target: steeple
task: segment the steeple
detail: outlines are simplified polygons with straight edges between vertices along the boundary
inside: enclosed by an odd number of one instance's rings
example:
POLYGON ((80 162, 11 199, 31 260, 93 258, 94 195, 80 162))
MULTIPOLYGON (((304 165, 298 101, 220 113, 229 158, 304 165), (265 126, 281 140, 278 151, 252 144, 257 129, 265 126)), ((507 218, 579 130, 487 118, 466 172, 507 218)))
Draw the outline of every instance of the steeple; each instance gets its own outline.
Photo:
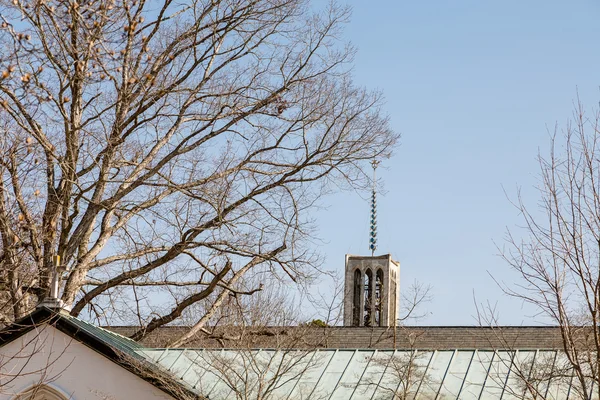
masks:
POLYGON ((369 247, 371 251, 371 255, 373 256, 375 251, 377 248, 377 220, 376 197, 377 182, 376 179, 376 170, 380 162, 374 159, 371 163, 373 170, 372 190, 371 203, 370 228, 369 247))
POLYGON ((376 206, 377 188, 376 170, 380 162, 374 159, 371 163, 373 170, 371 202, 369 244, 370 256, 362 256, 346 255, 345 270, 344 315, 344 326, 377 326, 384 327, 395 326, 398 321, 399 275, 400 264, 393 260, 390 254, 375 256, 375 251, 377 247, 377 210, 376 206))

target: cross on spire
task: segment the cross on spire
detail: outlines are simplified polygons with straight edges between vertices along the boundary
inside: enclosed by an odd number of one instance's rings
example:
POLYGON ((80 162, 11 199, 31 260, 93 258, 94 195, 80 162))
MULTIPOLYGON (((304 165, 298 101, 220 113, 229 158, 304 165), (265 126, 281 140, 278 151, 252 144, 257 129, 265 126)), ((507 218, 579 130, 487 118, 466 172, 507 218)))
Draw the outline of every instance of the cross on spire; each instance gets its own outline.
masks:
POLYGON ((380 162, 374 159, 373 159, 371 163, 373 170, 372 190, 371 205, 370 231, 369 243, 369 247, 373 256, 375 251, 377 247, 377 223, 376 200, 376 170, 380 162))

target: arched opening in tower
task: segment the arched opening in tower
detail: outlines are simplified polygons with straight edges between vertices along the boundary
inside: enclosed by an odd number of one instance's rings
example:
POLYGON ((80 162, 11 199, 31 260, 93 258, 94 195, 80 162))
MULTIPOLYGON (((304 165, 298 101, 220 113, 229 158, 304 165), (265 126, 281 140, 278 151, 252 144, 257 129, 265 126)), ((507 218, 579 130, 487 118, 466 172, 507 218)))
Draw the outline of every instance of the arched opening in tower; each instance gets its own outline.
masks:
POLYGON ((375 291, 375 326, 383 326, 383 314, 382 299, 384 287, 383 286, 383 269, 378 269, 376 274, 375 291))
POLYGON ((372 272, 369 268, 365 273, 364 288, 364 326, 371 326, 372 322, 372 307, 373 301, 372 297, 373 293, 372 286, 373 279, 372 272))
POLYGON ((360 326, 360 317, 361 305, 360 301, 361 293, 361 285, 362 279, 360 270, 356 268, 354 275, 353 303, 353 326, 360 326))

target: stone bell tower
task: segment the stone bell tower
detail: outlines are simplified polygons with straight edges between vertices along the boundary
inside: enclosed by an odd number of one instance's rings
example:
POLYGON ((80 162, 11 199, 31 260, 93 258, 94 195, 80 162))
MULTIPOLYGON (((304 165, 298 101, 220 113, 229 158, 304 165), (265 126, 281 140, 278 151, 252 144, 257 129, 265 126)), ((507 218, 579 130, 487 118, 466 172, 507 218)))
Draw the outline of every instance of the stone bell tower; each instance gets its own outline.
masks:
POLYGON ((383 326, 387 327, 397 325, 398 319, 398 299, 400 266, 398 262, 393 260, 390 254, 378 256, 374 255, 377 245, 376 178, 376 169, 379 162, 373 159, 373 186, 371 202, 369 246, 372 256, 362 256, 346 255, 345 268, 344 313, 344 326, 383 326))
POLYGON ((398 262, 393 260, 390 254, 376 256, 362 256, 346 255, 345 270, 344 315, 344 326, 378 326, 387 327, 396 325, 398 318, 398 306, 399 276, 400 266, 398 262))

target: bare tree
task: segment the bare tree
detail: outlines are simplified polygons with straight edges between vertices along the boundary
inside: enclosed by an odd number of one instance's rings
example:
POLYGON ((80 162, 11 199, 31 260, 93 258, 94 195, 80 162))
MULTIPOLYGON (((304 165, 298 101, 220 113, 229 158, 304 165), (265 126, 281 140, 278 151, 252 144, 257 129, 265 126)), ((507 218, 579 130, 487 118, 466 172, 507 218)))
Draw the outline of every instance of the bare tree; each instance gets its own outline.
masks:
MULTIPOLYGON (((314 326, 302 322, 303 313, 299 309, 301 302, 290 295, 286 288, 273 283, 253 296, 238 297, 230 296, 226 304, 217 311, 218 321, 203 329, 207 340, 215 340, 226 350, 213 348, 198 350, 187 350, 195 355, 190 360, 190 364, 200 378, 196 387, 197 392, 208 398, 234 398, 240 400, 263 400, 276 399, 293 394, 294 398, 303 399, 315 399, 326 398, 329 394, 320 393, 313 387, 304 387, 307 376, 324 368, 325 355, 318 352, 320 341, 314 339, 314 326)), ((183 366, 186 371, 191 366, 183 366)))
POLYGON ((577 103, 573 117, 564 130, 556 130, 552 136, 551 149, 548 156, 539 156, 541 178, 538 188, 541 198, 538 209, 534 211, 529 210, 520 196, 516 204, 524 219, 524 239, 518 239, 522 235, 509 232, 507 245, 502 251, 503 257, 518 274, 520 281, 515 285, 503 285, 505 292, 534 306, 544 320, 560 326, 562 351, 559 365, 554 368, 544 367, 544 363, 523 374, 523 379, 530 394, 529 398, 544 398, 536 388, 552 379, 572 382, 571 391, 584 398, 597 397, 600 393, 600 159, 599 114, 587 115, 582 105, 577 103))
POLYGON ((427 373, 428 362, 432 352, 417 349, 416 344, 423 331, 410 330, 400 327, 398 332, 406 339, 407 347, 391 352, 383 352, 368 358, 369 368, 373 371, 379 372, 361 379, 359 390, 363 392, 372 391, 373 395, 378 394, 375 398, 382 399, 407 400, 415 398, 420 388, 440 384, 427 373))
POLYGON ((293 392, 294 398, 303 399, 320 399, 329 397, 330 393, 321 393, 315 387, 304 387, 300 381, 306 378, 312 372, 321 369, 325 355, 314 350, 304 349, 282 348, 278 349, 238 349, 234 352, 224 352, 216 350, 207 350, 198 353, 199 357, 195 361, 197 368, 205 379, 200 381, 199 392, 209 394, 213 388, 215 380, 219 381, 219 393, 217 397, 245 400, 259 400, 278 399, 293 392))
POLYGON ((490 328, 484 337, 488 343, 487 347, 495 349, 493 356, 479 356, 475 361, 487 371, 488 381, 487 386, 496 391, 504 392, 517 399, 530 400, 545 399, 550 400, 566 398, 587 398, 575 381, 573 367, 562 349, 565 346, 551 346, 547 348, 542 345, 537 349, 524 349, 514 345, 518 337, 508 334, 504 327, 500 326, 498 310, 489 301, 485 304, 476 304, 478 325, 490 328))
POLYGON ((324 328, 339 325, 343 322, 344 283, 343 276, 334 272, 329 273, 329 274, 322 276, 319 282, 322 286, 325 281, 329 284, 323 288, 318 287, 314 288, 310 288, 306 290, 306 302, 314 309, 314 313, 311 318, 313 318, 313 325, 317 326, 317 324, 324 328))
MULTIPOLYGON (((153 383, 155 386, 159 387, 177 400, 200 400, 205 398, 200 396, 191 388, 183 382, 175 377, 172 372, 167 371, 159 366, 146 360, 141 360, 125 353, 119 352, 119 362, 126 368, 141 378, 153 383)), ((99 398, 106 400, 110 400, 114 398, 97 393, 93 393, 99 398)))
POLYGON ((161 326, 178 320, 185 312, 195 316, 192 328, 173 344, 181 343, 202 329, 230 296, 255 293, 259 286, 240 293, 234 288, 247 271, 264 271, 298 281, 310 275, 319 262, 307 240, 313 233, 309 212, 321 195, 334 188, 361 188, 368 182, 361 170, 366 159, 388 156, 396 140, 379 108, 381 96, 353 85, 349 73, 354 49, 340 40, 342 26, 349 16, 349 10, 334 3, 318 10, 305 0, 194 0, 183 3, 163 1, 0 0, 0 6, 0 196, 0 261, 2 298, 13 307, 6 320, 21 317, 48 292, 53 268, 52 255, 59 255, 67 271, 63 276, 62 299, 75 317, 85 312, 101 320, 136 322, 142 327, 131 336, 139 340, 161 326))
MULTIPOLYGON (((216 341, 221 348, 239 348, 243 349, 260 347, 266 345, 262 338, 266 338, 269 347, 277 348, 282 347, 292 347, 299 344, 305 330, 295 328, 303 325, 303 314, 300 309, 300 301, 290 294, 285 284, 278 280, 273 280, 251 296, 240 296, 235 293, 245 292, 247 287, 260 287, 258 282, 264 282, 265 272, 255 276, 247 276, 234 288, 234 294, 227 296, 223 303, 213 314, 207 325, 200 330, 199 335, 191 336, 183 341, 178 338, 165 338, 163 344, 169 347, 184 347, 202 338, 211 341, 216 341)), ((193 317, 187 315, 181 320, 184 325, 189 322, 193 323, 193 317)))
POLYGON ((377 398, 383 399, 406 400, 415 398, 418 390, 421 385, 425 386, 433 384, 433 380, 426 373, 426 364, 421 363, 426 358, 427 354, 421 353, 416 350, 404 350, 398 353, 381 355, 372 358, 371 362, 380 367, 385 369, 386 373, 380 380, 367 380, 364 386, 375 386, 379 394, 377 398))
POLYGON ((361 380, 360 386, 362 391, 374 390, 373 395, 377 394, 377 398, 399 400, 407 400, 415 398, 419 389, 441 384, 427 372, 428 361, 431 356, 429 351, 423 351, 417 347, 418 341, 425 331, 413 328, 409 330, 405 324, 421 320, 427 313, 423 308, 431 299, 430 293, 431 287, 415 281, 402 295, 397 325, 393 327, 393 346, 396 351, 380 353, 368 358, 367 362, 372 365, 371 369, 381 374, 375 373, 373 377, 368 376, 361 380), (400 350, 397 343, 401 339, 404 344, 400 350))

